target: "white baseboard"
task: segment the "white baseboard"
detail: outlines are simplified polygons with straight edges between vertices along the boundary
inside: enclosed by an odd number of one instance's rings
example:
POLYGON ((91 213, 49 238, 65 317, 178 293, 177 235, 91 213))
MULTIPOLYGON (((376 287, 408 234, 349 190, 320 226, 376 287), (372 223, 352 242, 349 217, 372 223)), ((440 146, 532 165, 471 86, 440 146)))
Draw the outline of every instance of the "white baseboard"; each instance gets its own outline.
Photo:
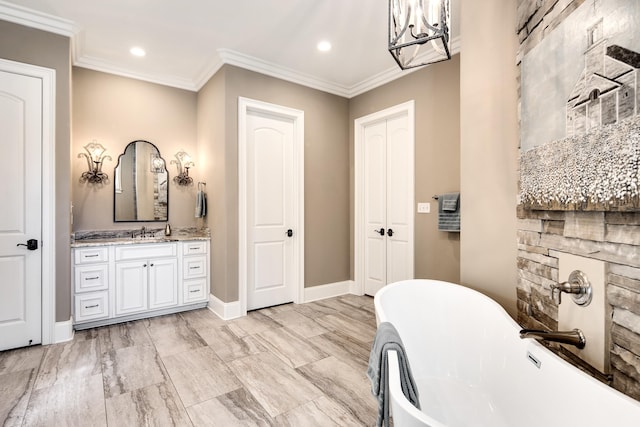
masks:
POLYGON ((338 296, 353 293, 355 286, 354 281, 350 280, 338 282, 310 287, 304 289, 304 302, 310 302, 314 301, 338 296))
POLYGON ((73 319, 71 318, 67 321, 57 322, 55 323, 54 338, 53 343, 60 343, 69 341, 73 339, 74 335, 73 323, 73 319))
POLYGON ((224 320, 229 320, 241 317, 241 310, 240 301, 235 301, 226 303, 216 297, 211 293, 209 297, 208 309, 215 313, 219 317, 224 320))

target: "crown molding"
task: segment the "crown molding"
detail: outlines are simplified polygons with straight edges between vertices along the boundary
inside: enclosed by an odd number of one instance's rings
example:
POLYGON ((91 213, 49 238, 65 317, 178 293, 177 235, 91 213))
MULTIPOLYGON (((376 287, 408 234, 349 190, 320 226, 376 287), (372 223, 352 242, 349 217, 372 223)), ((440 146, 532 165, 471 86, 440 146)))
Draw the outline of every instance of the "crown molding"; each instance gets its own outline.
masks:
POLYGON ((199 91, 202 87, 206 85, 211 78, 220 70, 224 64, 221 58, 216 54, 208 63, 198 75, 198 77, 194 80, 196 91, 199 91))
MULTIPOLYGON (((352 98, 368 91, 376 88, 397 79, 419 70, 424 67, 418 67, 405 70, 400 69, 396 64, 386 70, 374 75, 351 87, 349 93, 349 98, 352 98)), ((460 52, 460 35, 451 40, 451 56, 452 56, 460 52)), ((427 52, 417 57, 416 60, 420 61, 429 59, 430 55, 435 57, 435 54, 431 52, 427 52)))
POLYGON ((11 22, 64 36, 71 37, 77 32, 77 26, 71 21, 48 14, 37 11, 0 0, 0 20, 11 22))
POLYGON ((345 86, 332 82, 304 73, 247 55, 228 49, 218 49, 218 53, 223 63, 236 66, 284 80, 344 97, 348 97, 349 93, 349 88, 345 86))
POLYGON ((100 59, 88 56, 83 56, 74 59, 74 66, 85 68, 129 78, 135 79, 157 84, 195 92, 199 90, 191 79, 184 79, 173 76, 165 76, 153 74, 147 74, 135 72, 100 59))

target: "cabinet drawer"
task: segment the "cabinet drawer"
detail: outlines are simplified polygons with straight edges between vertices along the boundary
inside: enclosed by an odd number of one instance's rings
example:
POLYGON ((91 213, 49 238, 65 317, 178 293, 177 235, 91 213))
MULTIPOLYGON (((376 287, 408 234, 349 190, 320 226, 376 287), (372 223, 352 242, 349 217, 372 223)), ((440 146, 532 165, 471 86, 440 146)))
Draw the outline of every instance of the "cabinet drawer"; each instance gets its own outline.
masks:
POLYGON ((75 264, 81 264, 103 262, 108 262, 108 249, 105 247, 97 247, 95 248, 83 248, 75 250, 75 264))
POLYGON ((206 276, 206 256, 192 256, 190 257, 185 257, 183 260, 183 279, 197 278, 206 276))
POLYGON ((168 244, 132 245, 123 245, 115 248, 115 257, 117 261, 123 260, 140 259, 175 256, 177 255, 176 244, 168 244))
POLYGON ((186 256, 202 254, 206 254, 206 241, 193 241, 191 242, 185 242, 183 245, 183 255, 186 256))
POLYGON ((75 267, 75 292, 83 292, 101 290, 106 290, 108 287, 108 264, 99 264, 95 265, 86 265, 75 267))
POLYGON ((207 282, 205 278, 201 279, 198 279, 186 281, 184 282, 183 291, 183 303, 186 304, 202 301, 206 301, 208 297, 207 290, 207 282))
POLYGON ((108 317, 108 291, 100 291, 86 294, 79 294, 75 296, 75 321, 76 323, 108 317))

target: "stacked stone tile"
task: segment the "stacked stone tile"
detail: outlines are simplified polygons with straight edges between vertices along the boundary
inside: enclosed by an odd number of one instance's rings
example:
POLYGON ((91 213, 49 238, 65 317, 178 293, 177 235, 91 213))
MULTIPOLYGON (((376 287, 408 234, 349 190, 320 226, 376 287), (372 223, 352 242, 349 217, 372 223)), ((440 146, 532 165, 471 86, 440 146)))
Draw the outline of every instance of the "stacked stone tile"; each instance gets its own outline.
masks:
MULTIPOLYGON (((518 206, 518 257, 517 261, 519 276, 517 287, 518 322, 524 327, 557 330, 558 308, 551 298, 550 285, 558 282, 558 253, 563 252, 605 261, 606 271, 606 296, 609 309, 607 335, 610 342, 610 356, 609 377, 603 376, 568 352, 563 352, 559 346, 550 346, 571 362, 602 380, 607 381, 615 388, 640 401, 640 215, 636 201, 626 205, 622 204, 617 211, 608 210, 602 205, 589 208, 579 204, 570 207, 550 204, 544 211, 518 206)), ((582 4, 585 0, 518 0, 517 32, 521 43, 517 58, 518 65, 523 56, 578 7, 582 4)))

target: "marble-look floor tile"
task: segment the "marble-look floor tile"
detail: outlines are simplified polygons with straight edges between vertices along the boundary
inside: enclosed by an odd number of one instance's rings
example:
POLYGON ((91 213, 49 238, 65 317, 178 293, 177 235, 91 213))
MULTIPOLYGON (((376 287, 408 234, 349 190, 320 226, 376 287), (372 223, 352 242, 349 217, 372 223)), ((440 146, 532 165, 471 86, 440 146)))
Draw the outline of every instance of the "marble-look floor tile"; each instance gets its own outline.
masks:
POLYGON ((164 365, 183 403, 187 407, 210 399, 242 387, 240 382, 227 366, 215 353, 210 347, 203 347, 163 358, 164 365))
POLYGON ((364 371, 357 371, 347 364, 332 356, 296 369, 302 375, 324 392, 326 396, 339 403, 348 411, 350 415, 364 425, 374 425, 377 418, 377 403, 371 392, 371 385, 364 371))
POLYGON ((182 403, 171 383, 165 382, 119 395, 106 400, 106 407, 107 419, 110 426, 193 426, 182 403))
POLYGON ((269 329, 257 334, 256 336, 260 343, 288 365, 293 368, 307 364, 321 359, 327 357, 327 354, 312 345, 286 328, 282 327, 281 328, 269 329))
POLYGON ((151 331, 155 329, 162 328, 168 326, 173 326, 186 323, 184 319, 178 314, 170 314, 168 315, 158 316, 145 319, 140 321, 151 331))
POLYGON ((150 346, 138 346, 136 347, 126 347, 103 354, 102 359, 102 368, 104 380, 104 391, 107 398, 142 388, 154 384, 165 382, 168 378, 163 363, 154 347, 150 346))
POLYGON ((227 427, 232 426, 269 426, 273 425, 273 420, 260 404, 259 404, 251 394, 244 389, 239 389, 187 408, 187 411, 195 426, 227 427))
POLYGON ((371 343, 364 343, 340 332, 332 332, 309 338, 308 341, 317 347, 322 349, 329 354, 348 364, 356 370, 362 370, 366 371, 368 363, 371 347, 371 343))
POLYGON ((273 315, 289 311, 293 311, 296 304, 292 303, 285 303, 287 304, 283 304, 269 307, 258 310, 261 314, 268 316, 273 318, 273 315))
POLYGON ((292 410, 276 417, 276 424, 279 426, 285 426, 296 427, 300 426, 311 427, 345 427, 349 426, 358 427, 364 425, 360 421, 353 417, 343 406, 324 396, 312 401, 311 401, 292 410))
POLYGON ((268 413, 273 417, 290 410, 309 401, 322 396, 322 392, 294 370, 282 362, 270 353, 262 353, 229 362, 230 367, 243 384, 268 413))
POLYGON ((276 313, 270 316, 279 323, 303 337, 306 338, 322 334, 328 331, 316 322, 306 316, 295 310, 291 308, 291 310, 276 313))
POLYGON ((75 338, 71 341, 64 343, 47 346, 36 380, 35 389, 40 389, 45 387, 49 387, 61 381, 65 381, 71 377, 87 377, 101 373, 98 343, 97 339, 86 339, 91 333, 77 333, 75 338))
POLYGON ((37 368, 40 366, 45 351, 45 347, 37 344, 36 346, 26 347, 13 350, 3 351, 0 352, 0 375, 7 373, 27 370, 37 368))
POLYGON ((187 322, 190 327, 196 330, 199 329, 216 328, 224 325, 226 322, 206 307, 201 309, 193 310, 182 312, 179 315, 183 320, 187 322))
POLYGON ((331 314, 336 314, 338 313, 334 308, 328 307, 319 303, 319 301, 316 301, 307 303, 294 306, 294 310, 304 315, 309 318, 314 319, 325 316, 331 314))
POLYGON ((357 307, 362 308, 369 306, 373 307, 373 297, 367 296, 366 295, 362 296, 350 294, 346 294, 334 298, 344 303, 350 304, 357 307))
POLYGON ((33 391, 26 413, 24 426, 59 426, 63 427, 72 426, 106 426, 106 420, 102 379, 102 375, 94 375, 90 376, 69 376, 52 386, 33 391))
POLYGON ((268 351, 254 336, 246 336, 241 338, 234 334, 228 326, 224 326, 219 328, 200 330, 197 331, 207 343, 223 361, 228 362, 233 360, 251 355, 257 354, 268 351))
POLYGON ((375 324, 373 325, 356 320, 345 316, 341 314, 331 314, 315 319, 320 325, 332 331, 339 331, 364 343, 374 342, 373 341, 376 331, 375 324))
POLYGON ((142 321, 136 321, 134 322, 129 322, 103 327, 98 329, 98 339, 100 346, 100 351, 104 353, 123 348, 136 346, 153 345, 147 329, 142 321))
POLYGON ((362 309, 358 306, 353 305, 350 303, 340 299, 339 298, 332 298, 315 302, 316 306, 320 306, 329 309, 333 309, 341 315, 364 323, 375 322, 375 316, 370 312, 362 309))
POLYGON ((283 326, 266 315, 260 313, 259 311, 248 312, 247 316, 235 319, 228 322, 228 327, 239 337, 255 334, 271 328, 277 328, 283 326))
POLYGON ((162 356, 167 356, 201 347, 206 346, 206 342, 201 337, 188 323, 181 318, 174 316, 177 320, 163 324, 153 324, 148 327, 149 333, 158 352, 162 356))
POLYGON ((22 371, 8 372, 0 375, 0 425, 5 427, 12 426, 20 426, 22 424, 37 372, 37 367, 22 371))

